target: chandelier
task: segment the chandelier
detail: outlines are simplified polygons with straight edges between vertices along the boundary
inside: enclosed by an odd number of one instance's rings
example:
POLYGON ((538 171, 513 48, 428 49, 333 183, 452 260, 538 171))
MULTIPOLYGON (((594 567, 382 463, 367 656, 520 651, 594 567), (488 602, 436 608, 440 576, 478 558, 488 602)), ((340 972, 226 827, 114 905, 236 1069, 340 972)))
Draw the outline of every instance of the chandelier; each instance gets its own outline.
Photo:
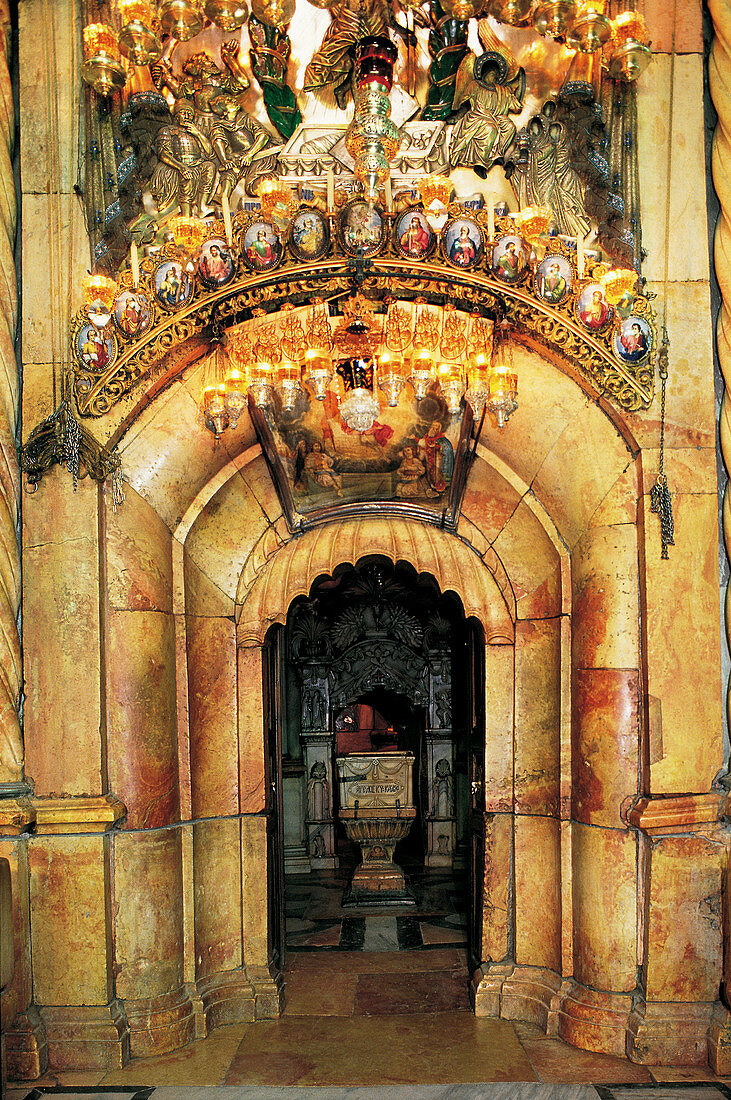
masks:
POLYGON ((517 374, 512 364, 510 327, 478 313, 464 314, 449 301, 439 306, 418 298, 415 302, 387 300, 384 314, 376 314, 377 303, 357 292, 341 304, 342 316, 334 327, 327 302, 316 298, 309 306, 297 307, 288 302, 276 317, 257 306, 250 319, 225 333, 216 330, 204 368, 201 392, 201 420, 218 441, 225 430, 235 427, 249 400, 274 421, 298 416, 311 401, 334 401, 342 420, 351 432, 369 432, 384 406, 394 408, 405 401, 417 404, 429 395, 443 399, 450 415, 459 416, 466 401, 478 419, 487 408, 501 429, 517 406, 517 374))

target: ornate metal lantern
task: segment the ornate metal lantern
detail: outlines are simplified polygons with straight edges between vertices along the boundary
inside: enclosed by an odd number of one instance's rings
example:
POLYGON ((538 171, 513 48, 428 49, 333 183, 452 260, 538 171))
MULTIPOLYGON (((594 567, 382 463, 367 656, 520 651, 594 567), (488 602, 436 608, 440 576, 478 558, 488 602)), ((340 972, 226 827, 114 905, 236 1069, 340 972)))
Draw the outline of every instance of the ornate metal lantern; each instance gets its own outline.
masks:
POLYGON ((82 68, 82 78, 100 95, 105 97, 110 95, 124 87, 126 77, 122 65, 117 37, 113 29, 106 24, 96 23, 85 26, 83 34, 85 59, 82 68))
POLYGON ((138 66, 148 65, 158 60, 162 52, 162 45, 155 32, 157 20, 151 5, 147 0, 118 0, 118 5, 123 24, 119 37, 119 47, 122 54, 130 60, 133 65, 138 66))

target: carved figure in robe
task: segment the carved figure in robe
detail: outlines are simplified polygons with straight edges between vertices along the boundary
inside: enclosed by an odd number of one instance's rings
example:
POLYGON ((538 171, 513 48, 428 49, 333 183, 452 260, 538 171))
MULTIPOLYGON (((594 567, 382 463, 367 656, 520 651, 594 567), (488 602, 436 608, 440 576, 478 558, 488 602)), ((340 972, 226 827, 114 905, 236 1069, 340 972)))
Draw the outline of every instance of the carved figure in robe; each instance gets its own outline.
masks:
POLYGON ((216 176, 216 166, 210 141, 195 124, 193 105, 182 100, 175 104, 173 125, 163 126, 158 133, 156 143, 158 163, 153 174, 150 186, 160 214, 171 212, 177 200, 182 216, 190 216, 194 208, 202 210, 211 202, 216 176))
POLYGON ((272 143, 272 138, 260 123, 254 119, 231 97, 222 95, 210 100, 210 108, 216 118, 208 133, 218 164, 219 184, 216 192, 229 198, 239 183, 246 181, 246 192, 252 195, 255 180, 272 172, 276 166, 276 155, 260 156, 272 143))
POLYGON ((221 57, 227 69, 221 70, 207 53, 201 51, 187 59, 182 68, 182 74, 179 78, 174 74, 169 59, 162 59, 150 67, 151 77, 159 92, 167 87, 177 99, 186 99, 192 101, 197 115, 210 112, 212 100, 224 95, 240 105, 239 98, 249 87, 250 83, 243 68, 238 60, 239 43, 235 39, 221 43, 221 57))
POLYGON ((308 782, 308 818, 312 821, 318 821, 327 820, 329 816, 330 799, 327 781, 327 773, 325 764, 321 761, 315 761, 311 767, 308 782))
POLYGON ((382 35, 387 33, 388 21, 388 10, 382 0, 366 0, 363 6, 362 19, 359 0, 342 0, 331 7, 330 12, 332 21, 325 32, 320 47, 312 57, 305 71, 304 91, 309 92, 331 87, 337 103, 341 109, 345 109, 350 89, 353 71, 354 49, 356 42, 365 35, 382 35))
POLYGON ((522 108, 519 88, 509 83, 507 65, 502 55, 489 51, 476 58, 471 52, 463 61, 457 76, 453 109, 457 110, 465 103, 469 103, 469 109, 458 120, 453 129, 449 153, 451 167, 471 167, 483 178, 494 164, 506 162, 516 137, 516 127, 509 114, 518 114, 522 108))
POLYGON ((435 777, 432 784, 433 790, 433 816, 437 818, 450 818, 454 813, 453 780, 450 761, 444 757, 438 761, 435 768, 435 777))
POLYGON ((554 223, 559 232, 570 236, 586 236, 591 224, 585 210, 583 192, 580 178, 572 166, 570 147, 564 126, 555 119, 555 104, 549 100, 544 106, 540 115, 533 116, 528 125, 524 145, 525 157, 513 182, 521 209, 532 205, 550 207, 554 223))
POLYGON ((448 160, 452 167, 464 166, 473 168, 483 178, 495 163, 504 163, 510 173, 512 166, 510 154, 516 138, 516 127, 509 115, 520 113, 526 87, 526 76, 509 47, 497 36, 485 18, 478 22, 478 35, 485 52, 478 58, 470 51, 462 62, 456 76, 452 110, 457 111, 467 102, 470 106, 453 127, 448 160))

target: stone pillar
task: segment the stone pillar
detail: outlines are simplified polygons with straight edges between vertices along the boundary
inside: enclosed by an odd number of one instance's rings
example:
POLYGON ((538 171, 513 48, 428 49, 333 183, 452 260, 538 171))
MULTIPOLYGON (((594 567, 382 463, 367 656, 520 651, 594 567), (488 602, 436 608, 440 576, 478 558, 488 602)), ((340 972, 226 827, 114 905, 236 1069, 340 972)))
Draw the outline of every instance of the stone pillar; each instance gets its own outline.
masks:
POLYGON ((649 1064, 678 1065, 707 1065, 710 1044, 711 1062, 722 1065, 726 1019, 718 1011, 718 975, 723 970, 722 883, 726 858, 727 831, 718 822, 727 793, 718 789, 705 795, 658 799, 641 798, 629 814, 629 821, 639 829, 644 847, 644 875, 646 898, 646 917, 644 959, 644 999, 636 998, 630 1022, 629 1054, 633 1061, 649 1064))
POLYGON ((10 927, 2 927, 3 964, 10 960, 12 973, 8 982, 4 976, 0 984, 0 1032, 4 1046, 4 1063, 8 1077, 13 1080, 30 1080, 38 1077, 47 1069, 48 1057, 45 1031, 36 1007, 32 1003, 32 988, 28 851, 29 830, 33 827, 35 816, 30 800, 5 798, 0 803, 0 858, 6 860, 9 866, 11 899, 10 927))
POLYGON ((130 1049, 133 1057, 144 1057, 177 1049, 197 1037, 201 1030, 196 1014, 197 994, 185 985, 183 963, 183 901, 181 828, 173 828, 118 833, 111 838, 113 861, 113 925, 116 965, 116 993, 123 1003, 130 1029, 130 1049))
POLYGON ((283 980, 273 953, 273 930, 272 925, 275 875, 278 869, 271 864, 275 856, 271 842, 271 830, 276 827, 273 791, 267 772, 266 718, 263 668, 264 652, 258 638, 238 637, 238 679, 240 818, 240 873, 241 877, 243 972, 253 999, 253 1018, 273 1018, 279 1015, 283 996, 283 980))
POLYGON ((304 754, 307 805, 305 822, 307 847, 311 869, 334 868, 338 865, 335 840, 333 762, 336 736, 329 727, 330 698, 327 670, 318 664, 304 664, 301 668, 301 738, 304 754))
POLYGON ((431 654, 428 661, 429 688, 428 728, 425 735, 426 755, 426 789, 427 803, 425 811, 427 829, 425 863, 429 867, 452 867, 454 862, 456 839, 455 790, 455 769, 456 763, 452 724, 452 704, 451 661, 449 653, 431 654))
POLYGON ((551 1024, 562 1038, 581 1048, 621 1055, 625 1052, 627 1026, 637 979, 637 844, 621 817, 622 805, 637 795, 640 760, 639 586, 636 529, 633 523, 590 527, 573 550, 571 566, 573 594, 572 790, 573 980, 566 982, 555 1003, 551 1024))
POLYGON ((29 841, 31 947, 34 966, 34 997, 46 1034, 49 1064, 51 1070, 120 1068, 129 1059, 129 1029, 121 1004, 114 995, 111 916, 111 878, 109 830, 124 813, 124 806, 113 798, 78 797, 35 801, 36 833, 29 841))
POLYGON ((254 1018, 254 992, 243 968, 242 911, 242 889, 241 818, 234 816, 195 822, 193 826, 194 926, 194 946, 196 983, 203 1002, 208 1029, 236 1022, 251 1022, 254 1018))
POLYGON ((513 645, 487 644, 485 650, 484 713, 485 719, 484 784, 477 777, 484 765, 476 745, 470 749, 474 756, 470 771, 475 777, 470 795, 473 844, 472 886, 480 918, 473 934, 477 941, 472 951, 481 961, 472 976, 471 992, 476 1016, 499 1016, 503 982, 515 969, 512 954, 514 938, 513 842, 514 768, 513 738, 514 716, 515 653, 513 645), (474 840, 481 834, 482 843, 477 845, 474 840))
POLYGON ((307 783, 304 764, 296 760, 283 766, 284 848, 285 874, 305 874, 310 872, 311 865, 308 853, 306 829, 307 803, 307 783))

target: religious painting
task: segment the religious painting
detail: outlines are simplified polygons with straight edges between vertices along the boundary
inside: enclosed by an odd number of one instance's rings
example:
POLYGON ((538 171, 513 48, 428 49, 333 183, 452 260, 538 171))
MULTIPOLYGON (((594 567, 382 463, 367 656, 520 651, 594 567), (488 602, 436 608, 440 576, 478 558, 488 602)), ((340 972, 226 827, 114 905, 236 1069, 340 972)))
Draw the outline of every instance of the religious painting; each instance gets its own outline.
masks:
POLYGON ((256 221, 245 230, 242 236, 242 252, 247 265, 254 271, 262 271, 277 267, 282 257, 282 245, 278 232, 272 224, 260 221, 256 221))
POLYGON ((461 218, 449 220, 442 231, 441 246, 445 259, 454 266, 465 270, 474 268, 481 262, 484 250, 484 243, 482 231, 477 223, 471 219, 461 218))
POLYGON ((370 426, 361 431, 351 428, 343 418, 337 396, 330 390, 323 401, 311 401, 287 422, 264 413, 278 463, 282 466, 296 512, 304 516, 332 506, 374 501, 412 504, 440 515, 449 503, 462 422, 461 416, 450 415, 442 395, 431 392, 416 404, 406 388, 395 406, 382 405, 370 426))
POLYGON ((151 321, 150 302, 146 296, 135 291, 123 291, 116 299, 113 312, 115 323, 123 334, 129 337, 137 337, 141 335, 149 328, 151 321))
POLYGON ((526 265, 526 259, 522 239, 516 235, 509 234, 499 238, 494 246, 492 260, 492 271, 496 278, 506 283, 515 283, 519 281, 524 272, 526 265))
POLYGON ((185 272, 181 263, 176 260, 168 259, 160 263, 154 272, 153 281, 155 295, 162 306, 168 310, 174 310, 179 308, 189 300, 193 292, 193 282, 189 274, 185 272))
POLYGON ((75 343, 76 356, 79 363, 83 368, 95 374, 101 374, 115 362, 118 353, 117 340, 109 325, 106 331, 100 331, 93 323, 89 322, 81 326, 76 334, 75 343))
POLYGON ((598 283, 593 283, 583 287, 576 304, 576 313, 578 318, 587 330, 597 332, 604 330, 611 322, 614 315, 612 307, 607 303, 602 285, 598 283))
POLYGON ((379 211, 362 200, 354 200, 344 206, 338 217, 338 233, 341 245, 348 254, 355 256, 360 248, 365 256, 378 252, 382 247, 384 235, 384 221, 379 211))
POLYGON ((629 363, 639 363, 648 356, 652 346, 652 332, 648 323, 642 318, 631 316, 622 321, 618 329, 613 333, 612 341, 615 354, 623 361, 629 363))
POLYGON ((411 206, 397 218, 394 229, 394 244, 397 251, 404 256, 415 259, 423 259, 430 255, 434 249, 436 242, 436 236, 423 211, 419 208, 411 206))
POLYGON ((573 276, 570 264, 564 256, 548 254, 538 267, 535 277, 535 291, 548 305, 558 305, 565 301, 571 291, 573 276))
POLYGON ((213 238, 203 243, 197 265, 198 275, 205 286, 212 289, 227 285, 235 276, 235 263, 229 246, 223 238, 213 238))
POLYGON ((323 214, 315 208, 306 207, 297 212, 292 222, 289 235, 289 244, 290 250, 297 260, 304 262, 317 260, 328 252, 330 241, 330 233, 327 220, 323 214))

